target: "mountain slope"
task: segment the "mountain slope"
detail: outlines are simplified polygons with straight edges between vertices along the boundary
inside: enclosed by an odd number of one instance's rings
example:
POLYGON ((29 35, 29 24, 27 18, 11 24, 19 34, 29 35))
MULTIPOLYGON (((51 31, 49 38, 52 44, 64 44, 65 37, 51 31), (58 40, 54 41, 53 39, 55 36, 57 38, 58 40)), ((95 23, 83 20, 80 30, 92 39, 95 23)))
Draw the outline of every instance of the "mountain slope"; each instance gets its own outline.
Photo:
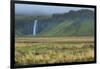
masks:
MULTIPOLYGON (((84 9, 80 9, 82 10, 74 11, 70 11, 67 13, 59 14, 55 14, 48 16, 44 17, 46 16, 42 16, 38 18, 38 23, 36 29, 36 30, 37 35, 35 36, 93 36, 94 34, 94 12, 90 10, 84 9)), ((32 32, 34 24, 34 18, 36 17, 32 16, 16 16, 16 20, 15 18, 16 24, 16 35, 19 36, 25 35, 25 36, 27 35, 28 36, 32 35, 32 32)))

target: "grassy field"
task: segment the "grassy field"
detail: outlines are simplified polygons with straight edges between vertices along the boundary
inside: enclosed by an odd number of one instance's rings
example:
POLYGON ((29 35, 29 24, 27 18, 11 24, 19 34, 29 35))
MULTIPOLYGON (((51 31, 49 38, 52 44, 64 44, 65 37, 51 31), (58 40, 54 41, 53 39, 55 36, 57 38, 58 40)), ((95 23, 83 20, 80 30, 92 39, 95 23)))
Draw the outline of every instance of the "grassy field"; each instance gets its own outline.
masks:
POLYGON ((17 37, 15 41, 16 41, 15 46, 15 64, 18 65, 36 64, 45 64, 60 63, 76 62, 82 62, 93 61, 94 59, 94 38, 92 37, 25 37, 27 38, 21 37, 17 37))

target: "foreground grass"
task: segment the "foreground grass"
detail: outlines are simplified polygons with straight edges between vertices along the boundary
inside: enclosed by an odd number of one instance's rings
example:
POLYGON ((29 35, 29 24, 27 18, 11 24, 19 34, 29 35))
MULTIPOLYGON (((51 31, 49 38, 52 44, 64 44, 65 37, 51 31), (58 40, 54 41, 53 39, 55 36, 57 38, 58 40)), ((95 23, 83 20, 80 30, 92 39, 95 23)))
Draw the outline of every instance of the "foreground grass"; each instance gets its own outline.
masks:
MULTIPOLYGON (((16 41, 15 54, 15 63, 16 65, 20 65, 35 64, 48 64, 57 63, 61 63, 76 62, 80 62, 93 61, 94 59, 94 43, 89 41, 88 42, 84 42, 84 41, 82 42, 60 42, 62 43, 56 42, 39 42, 33 43, 35 42, 31 43, 25 42, 17 43, 16 41)), ((32 41, 34 41, 33 39, 32 41)))

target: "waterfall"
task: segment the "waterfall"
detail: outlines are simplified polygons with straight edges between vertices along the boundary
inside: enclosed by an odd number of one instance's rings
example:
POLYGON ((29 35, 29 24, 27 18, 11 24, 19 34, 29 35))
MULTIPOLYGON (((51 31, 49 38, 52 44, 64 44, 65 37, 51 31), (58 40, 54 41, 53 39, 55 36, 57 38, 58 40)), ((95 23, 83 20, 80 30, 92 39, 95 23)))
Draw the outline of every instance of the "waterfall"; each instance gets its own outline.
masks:
POLYGON ((37 20, 34 20, 33 30, 33 34, 35 37, 36 33, 36 29, 37 25, 37 20))

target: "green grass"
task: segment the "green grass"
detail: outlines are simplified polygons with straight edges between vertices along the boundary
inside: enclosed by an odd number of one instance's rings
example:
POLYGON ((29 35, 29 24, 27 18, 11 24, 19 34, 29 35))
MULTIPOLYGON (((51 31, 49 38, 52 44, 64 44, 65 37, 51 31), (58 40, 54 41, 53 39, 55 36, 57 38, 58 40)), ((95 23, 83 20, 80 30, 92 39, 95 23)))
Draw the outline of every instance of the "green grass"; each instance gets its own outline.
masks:
MULTIPOLYGON (((33 40, 33 43, 25 42, 16 42, 15 53, 15 64, 17 65, 21 65, 36 64, 46 64, 59 63, 63 63, 76 62, 80 62, 93 61, 94 59, 94 45, 93 41, 92 43, 88 41, 86 44, 83 40, 83 42, 78 42, 72 43, 74 42, 67 43, 67 41, 65 42, 61 42, 61 43, 54 41, 56 42, 41 42, 41 39, 40 42, 34 43, 35 40, 39 38, 33 39, 35 38, 31 39, 32 42, 33 40)), ((48 38, 48 41, 52 39, 48 38)), ((20 40, 23 40, 24 38, 23 39, 21 38, 20 40)), ((57 41, 59 39, 58 37, 57 41)), ((82 39, 81 37, 80 41, 82 39)), ((29 41, 31 40, 29 39, 28 39, 29 41)), ((40 38, 43 39, 45 38, 40 38)), ((63 39, 65 39, 64 37, 63 39)), ((18 40, 17 38, 16 40, 18 40)), ((66 40, 68 40, 67 38, 66 40)))
POLYGON ((43 31, 40 33, 41 35, 50 36, 55 36, 56 34, 56 36, 60 35, 64 35, 63 32, 64 34, 64 29, 67 30, 65 28, 69 26, 73 23, 73 21, 69 21, 68 20, 64 21, 60 23, 55 23, 52 27, 52 28, 47 29, 49 28, 44 29, 47 31, 43 31), (41 34, 41 33, 42 33, 43 34, 41 34), (45 34, 44 35, 44 33, 45 33, 45 34))
POLYGON ((38 36, 74 36, 72 35, 76 36, 74 35, 79 36, 84 36, 82 35, 87 36, 91 36, 89 35, 93 36, 94 34, 94 20, 90 19, 81 19, 83 20, 78 19, 76 20, 65 20, 61 22, 55 23, 52 25, 52 23, 46 27, 39 33, 38 32, 38 36))

